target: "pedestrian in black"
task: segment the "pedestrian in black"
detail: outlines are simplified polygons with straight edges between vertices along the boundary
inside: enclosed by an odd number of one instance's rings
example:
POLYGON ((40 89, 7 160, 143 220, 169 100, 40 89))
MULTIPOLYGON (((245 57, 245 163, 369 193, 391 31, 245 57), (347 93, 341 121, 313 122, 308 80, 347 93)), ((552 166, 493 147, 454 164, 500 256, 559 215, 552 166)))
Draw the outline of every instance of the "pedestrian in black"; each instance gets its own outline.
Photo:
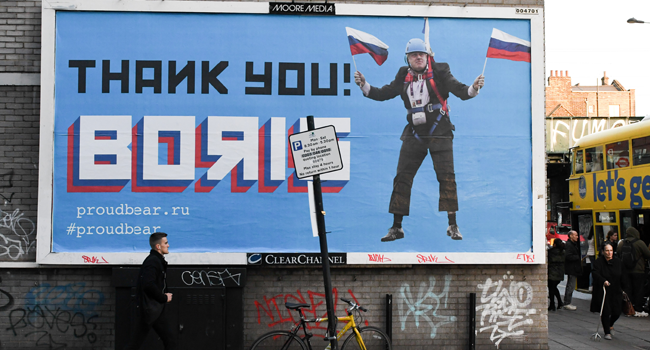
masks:
POLYGON ((163 342, 165 350, 177 350, 176 337, 166 311, 166 304, 172 301, 172 293, 167 293, 166 282, 166 272, 168 264, 164 259, 164 255, 169 253, 169 245, 166 232, 155 232, 149 238, 151 249, 149 256, 145 259, 141 267, 137 285, 137 306, 136 314, 129 343, 124 350, 139 350, 152 327, 163 342))
POLYGON ((582 261, 577 231, 573 230, 569 232, 569 239, 566 244, 565 249, 565 272, 567 276, 567 281, 564 298, 564 309, 575 311, 577 306, 572 305, 572 295, 575 288, 578 276, 581 276, 582 272, 582 261))
POLYGON ((605 339, 612 340, 613 325, 620 316, 622 309, 622 296, 621 280, 623 272, 622 267, 622 263, 613 253, 613 246, 606 242, 603 248, 603 252, 596 261, 592 272, 594 285, 590 307, 590 312, 600 312, 602 307, 601 320, 605 334, 605 339), (604 295, 603 287, 605 287, 606 295, 604 295))
POLYGON ((635 311, 635 317, 648 317, 648 313, 643 311, 643 290, 646 279, 645 271, 646 259, 650 259, 650 250, 644 241, 640 240, 640 235, 638 230, 633 227, 629 227, 626 231, 626 238, 619 243, 617 249, 619 257, 624 260, 622 254, 623 247, 626 241, 631 243, 636 259, 636 263, 632 269, 627 269, 624 265, 623 288, 633 304, 635 311))
POLYGON ((553 244, 548 251, 548 286, 550 302, 548 309, 550 311, 556 311, 555 300, 557 298, 557 308, 559 309, 563 308, 563 304, 560 293, 557 287, 560 282, 564 279, 565 267, 564 269, 565 259, 565 245, 561 239, 557 238, 553 240, 553 244))
POLYGON ((435 62, 432 53, 421 39, 413 38, 406 44, 405 61, 409 64, 400 68, 395 78, 391 83, 379 88, 369 85, 361 72, 355 72, 355 81, 360 87, 366 97, 379 101, 387 100, 400 96, 407 111, 406 119, 408 123, 403 130, 401 137, 402 143, 389 208, 394 217, 393 224, 381 241, 385 242, 403 238, 402 218, 409 215, 411 191, 414 178, 426 156, 430 154, 439 185, 439 211, 447 211, 449 226, 446 233, 454 240, 462 240, 462 235, 459 230, 456 220, 456 213, 458 209, 457 188, 455 178, 453 152, 453 132, 455 128, 450 119, 447 101, 450 93, 465 101, 476 96, 484 85, 484 77, 480 74, 471 86, 461 83, 452 75, 448 64, 435 62))

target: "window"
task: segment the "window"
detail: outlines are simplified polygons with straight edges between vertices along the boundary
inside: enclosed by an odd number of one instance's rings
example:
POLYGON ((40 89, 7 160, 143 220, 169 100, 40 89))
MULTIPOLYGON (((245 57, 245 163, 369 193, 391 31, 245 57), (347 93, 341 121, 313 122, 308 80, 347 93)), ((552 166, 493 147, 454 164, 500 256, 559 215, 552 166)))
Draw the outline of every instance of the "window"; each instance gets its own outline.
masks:
POLYGON ((609 117, 618 117, 620 114, 619 109, 619 105, 609 105, 609 117))
POLYGON ((596 146, 598 147, 593 147, 585 150, 586 154, 586 172, 593 172, 603 170, 603 146, 596 146))
POLYGON ((593 113, 594 109, 594 106, 593 105, 589 105, 588 110, 589 113, 593 113))
POLYGON ((613 143, 606 145, 607 163, 607 169, 611 169, 624 168, 630 166, 629 155, 629 141, 624 141, 613 143))
POLYGON ((596 222, 599 223, 616 223, 616 217, 615 212, 598 212, 596 216, 596 222))
POLYGON ((644 137, 632 140, 633 160, 633 165, 641 165, 650 163, 650 136, 646 136, 648 137, 644 137))
POLYGON ((583 161, 583 150, 578 150, 575 154, 575 172, 576 174, 580 174, 584 172, 583 161))

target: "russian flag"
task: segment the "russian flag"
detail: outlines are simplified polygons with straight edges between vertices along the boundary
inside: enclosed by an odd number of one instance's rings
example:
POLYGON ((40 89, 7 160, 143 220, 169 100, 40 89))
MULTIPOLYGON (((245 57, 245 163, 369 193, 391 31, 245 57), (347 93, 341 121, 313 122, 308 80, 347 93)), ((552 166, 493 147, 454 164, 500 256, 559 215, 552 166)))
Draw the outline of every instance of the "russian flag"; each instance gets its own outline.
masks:
POLYGON ((367 53, 369 53, 378 65, 382 65, 386 60, 388 55, 388 46, 376 37, 367 33, 348 27, 346 27, 350 48, 352 55, 367 53))
POLYGON ((529 42, 506 33, 495 28, 493 28, 492 36, 491 37, 487 54, 487 58, 496 58, 516 61, 531 62, 531 43, 529 42))

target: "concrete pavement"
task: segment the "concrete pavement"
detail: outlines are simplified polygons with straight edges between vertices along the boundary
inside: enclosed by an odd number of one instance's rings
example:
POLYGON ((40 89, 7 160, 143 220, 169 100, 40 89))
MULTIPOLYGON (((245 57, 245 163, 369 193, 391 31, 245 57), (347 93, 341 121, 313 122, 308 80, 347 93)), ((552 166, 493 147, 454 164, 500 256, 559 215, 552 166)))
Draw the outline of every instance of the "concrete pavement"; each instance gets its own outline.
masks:
MULTIPOLYGON (((615 331, 612 340, 592 341, 592 336, 596 331, 597 324, 599 332, 602 338, 604 334, 598 313, 589 312, 591 294, 583 293, 576 291, 573 295, 572 305, 577 306, 577 310, 573 311, 566 310, 550 311, 548 318, 549 350, 589 350, 593 349, 604 350, 618 349, 633 350, 650 350, 650 317, 641 318, 621 316, 614 326, 615 331)), ((561 295, 564 295, 564 282, 559 287, 561 295)))

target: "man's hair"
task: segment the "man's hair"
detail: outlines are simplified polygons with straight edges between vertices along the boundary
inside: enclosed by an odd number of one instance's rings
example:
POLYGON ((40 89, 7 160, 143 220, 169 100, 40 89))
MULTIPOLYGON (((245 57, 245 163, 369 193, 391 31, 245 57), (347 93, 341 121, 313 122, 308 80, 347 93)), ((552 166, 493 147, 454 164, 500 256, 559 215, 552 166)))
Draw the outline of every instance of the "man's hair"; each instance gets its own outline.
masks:
POLYGON ((151 248, 154 249, 157 244, 159 244, 162 239, 162 238, 167 237, 167 234, 163 232, 156 232, 150 235, 149 241, 151 248))

